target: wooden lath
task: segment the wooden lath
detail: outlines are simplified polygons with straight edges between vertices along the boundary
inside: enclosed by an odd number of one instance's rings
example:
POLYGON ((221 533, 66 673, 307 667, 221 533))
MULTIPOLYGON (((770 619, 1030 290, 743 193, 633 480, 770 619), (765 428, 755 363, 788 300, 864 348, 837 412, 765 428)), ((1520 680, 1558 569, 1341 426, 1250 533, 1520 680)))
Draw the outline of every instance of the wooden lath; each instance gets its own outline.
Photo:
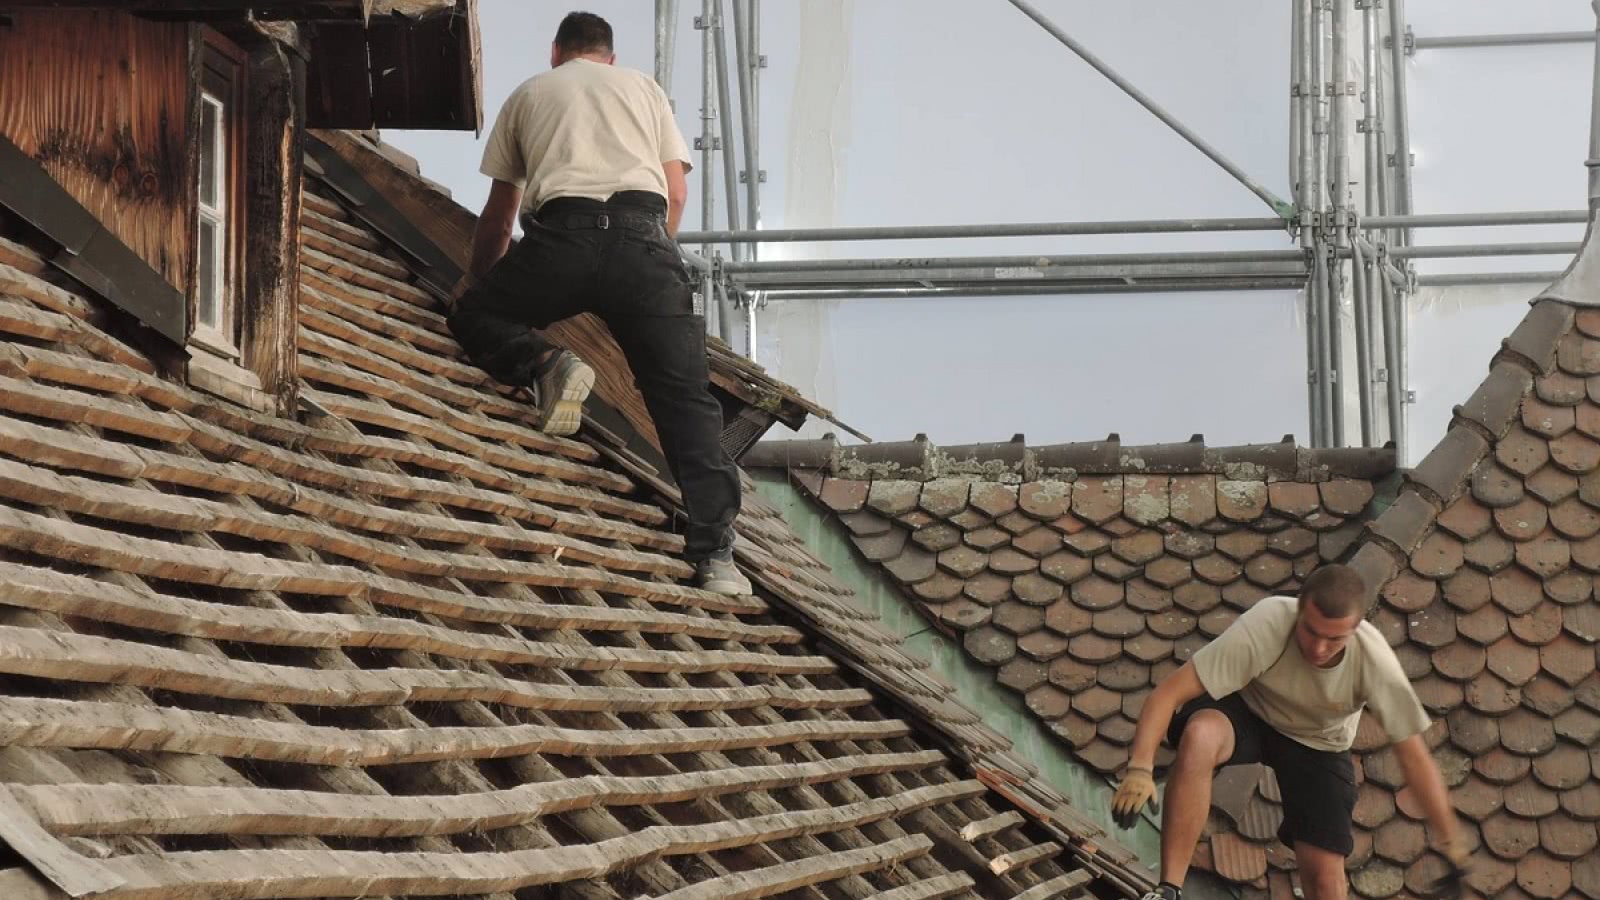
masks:
POLYGON ((264 722, 244 717, 122 704, 0 697, 0 740, 9 745, 85 749, 160 749, 171 752, 337 766, 370 766, 425 762, 443 759, 472 759, 543 754, 599 757, 683 753, 780 745, 800 741, 832 741, 903 736, 910 730, 903 722, 835 721, 822 726, 806 723, 734 728, 715 727, 593 732, 530 725, 495 728, 436 728, 390 729, 368 733, 337 728, 264 722))
POLYGON ((533 783, 483 794, 356 798, 310 792, 235 788, 117 785, 12 786, 14 804, 53 835, 140 834, 305 834, 360 836, 443 834, 504 827, 567 811, 598 806, 655 805, 733 792, 762 791, 942 764, 944 757, 933 750, 906 754, 876 754, 785 766, 760 766, 652 777, 584 776, 558 781, 533 783))
MULTIPOLYGON (((563 881, 563 893, 584 900, 663 895, 915 900, 967 893, 998 900, 1081 877, 1069 854, 1040 854, 1053 835, 1026 821, 970 843, 960 829, 1002 815, 988 786, 869 700, 860 676, 815 653, 811 637, 772 619, 765 600, 716 597, 681 587, 666 516, 607 452, 573 442, 537 443, 524 409, 448 374, 377 363, 331 342, 419 354, 417 334, 341 311, 342 337, 302 345, 303 375, 323 411, 299 423, 246 412, 113 363, 99 351, 117 346, 19 268, 12 282, 50 301, 48 336, 0 347, 0 460, 0 671, 0 772, 21 773, 16 802, 53 839, 110 849, 102 865, 128 883, 105 898, 478 893, 503 900, 518 886, 563 881), (440 446, 437 405, 471 419, 470 441, 440 446), (48 697, 19 694, 20 684, 48 685, 48 697), (1028 858, 997 875, 991 858, 1028 858)), ((955 729, 972 725, 862 618, 803 553, 767 535, 777 521, 753 503, 764 524, 760 557, 823 615, 836 638, 955 729)), ((377 243, 363 230, 325 245, 368 272, 398 274, 379 260, 349 260, 377 243)), ((0 871, 0 896, 60 898, 30 873, 0 871)), ((34 329, 38 301, 18 298, 0 330, 34 329)), ((348 278, 308 266, 303 277, 349 292, 348 278)))

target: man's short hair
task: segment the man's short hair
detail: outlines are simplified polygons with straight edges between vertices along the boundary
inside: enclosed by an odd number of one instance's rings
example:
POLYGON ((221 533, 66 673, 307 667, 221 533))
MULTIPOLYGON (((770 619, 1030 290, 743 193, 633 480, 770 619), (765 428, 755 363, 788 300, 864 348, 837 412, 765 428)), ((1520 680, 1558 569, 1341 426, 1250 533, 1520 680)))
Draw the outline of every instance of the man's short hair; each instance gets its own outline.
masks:
POLYGON ((608 53, 613 52, 613 30, 605 19, 592 13, 575 11, 568 14, 561 22, 554 41, 563 54, 572 55, 601 52, 608 53))
POLYGON ((1313 603, 1323 616, 1334 619, 1342 619, 1365 613, 1367 602, 1367 588, 1363 579, 1353 568, 1340 564, 1330 564, 1317 569, 1307 578, 1300 593, 1300 601, 1313 603))

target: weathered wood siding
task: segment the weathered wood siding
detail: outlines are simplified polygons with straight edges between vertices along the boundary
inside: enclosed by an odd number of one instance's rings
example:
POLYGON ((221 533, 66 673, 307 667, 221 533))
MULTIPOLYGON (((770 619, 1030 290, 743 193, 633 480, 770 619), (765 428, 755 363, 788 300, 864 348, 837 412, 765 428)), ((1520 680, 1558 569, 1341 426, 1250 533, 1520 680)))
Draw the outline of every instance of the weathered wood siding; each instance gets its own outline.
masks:
POLYGON ((86 11, 26 11, 12 14, 12 25, 0 28, 0 132, 33 157, 106 227, 178 289, 188 293, 192 287, 193 181, 186 138, 189 118, 189 31, 185 24, 152 22, 121 13, 86 11))

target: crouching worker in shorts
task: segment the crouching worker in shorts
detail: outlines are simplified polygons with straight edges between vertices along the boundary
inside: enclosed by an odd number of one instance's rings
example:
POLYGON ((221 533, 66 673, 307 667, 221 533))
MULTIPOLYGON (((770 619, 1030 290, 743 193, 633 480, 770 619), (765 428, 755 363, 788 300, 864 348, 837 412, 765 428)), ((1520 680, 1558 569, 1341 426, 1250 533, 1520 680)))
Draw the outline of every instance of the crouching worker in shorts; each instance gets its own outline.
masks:
POLYGON ((1351 750, 1362 709, 1370 710, 1392 743, 1406 782, 1425 812, 1433 839, 1451 865, 1438 893, 1458 893, 1470 849, 1448 800, 1445 785, 1422 735, 1431 723, 1393 651, 1375 626, 1363 619, 1368 591, 1357 571, 1331 564, 1309 576, 1299 597, 1265 597, 1154 689, 1141 711, 1127 770, 1113 801, 1113 813, 1121 827, 1130 827, 1156 792, 1152 770, 1161 737, 1177 751, 1167 782, 1162 820, 1160 885, 1144 900, 1177 900, 1209 811, 1214 772, 1223 766, 1262 763, 1273 768, 1281 790, 1284 818, 1277 836, 1294 851, 1305 900, 1342 900, 1346 895, 1345 859, 1353 849, 1352 814, 1357 794, 1351 750))

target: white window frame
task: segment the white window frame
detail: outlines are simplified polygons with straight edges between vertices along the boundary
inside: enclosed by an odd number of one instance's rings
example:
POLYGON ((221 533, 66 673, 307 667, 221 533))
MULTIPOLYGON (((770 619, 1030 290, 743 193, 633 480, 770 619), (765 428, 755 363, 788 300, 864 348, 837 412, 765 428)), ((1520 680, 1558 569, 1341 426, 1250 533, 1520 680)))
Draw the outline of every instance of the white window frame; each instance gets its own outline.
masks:
MULTIPOLYGON (((232 112, 228 100, 202 88, 199 102, 214 109, 216 127, 212 135, 201 135, 202 142, 208 140, 214 159, 212 193, 217 203, 209 206, 204 199, 206 186, 201 184, 197 193, 197 292, 205 290, 207 286, 199 283, 206 268, 200 264, 201 245, 198 236, 200 226, 212 224, 217 237, 212 246, 212 282, 209 286, 215 299, 215 321, 206 321, 197 295, 193 337, 212 349, 237 357, 238 351, 231 327, 233 321, 231 295, 233 268, 230 247, 233 236, 229 224, 229 195, 231 183, 229 116, 232 112)), ((204 179, 204 166, 199 166, 196 179, 204 179)))
MULTIPOLYGON (((241 194, 239 181, 243 176, 240 146, 242 123, 244 56, 241 50, 219 34, 207 29, 204 40, 204 60, 197 92, 198 104, 215 112, 215 131, 196 136, 215 158, 212 170, 214 204, 204 202, 204 165, 196 165, 195 260, 195 291, 191 343, 235 364, 240 362, 237 307, 242 276, 241 268, 242 220, 236 204, 241 194), (202 284, 200 231, 207 224, 216 230, 210 263, 212 278, 210 285, 202 284), (216 300, 213 319, 204 318, 200 300, 201 292, 209 288, 216 300)), ((204 115, 197 117, 203 128, 204 115)))

